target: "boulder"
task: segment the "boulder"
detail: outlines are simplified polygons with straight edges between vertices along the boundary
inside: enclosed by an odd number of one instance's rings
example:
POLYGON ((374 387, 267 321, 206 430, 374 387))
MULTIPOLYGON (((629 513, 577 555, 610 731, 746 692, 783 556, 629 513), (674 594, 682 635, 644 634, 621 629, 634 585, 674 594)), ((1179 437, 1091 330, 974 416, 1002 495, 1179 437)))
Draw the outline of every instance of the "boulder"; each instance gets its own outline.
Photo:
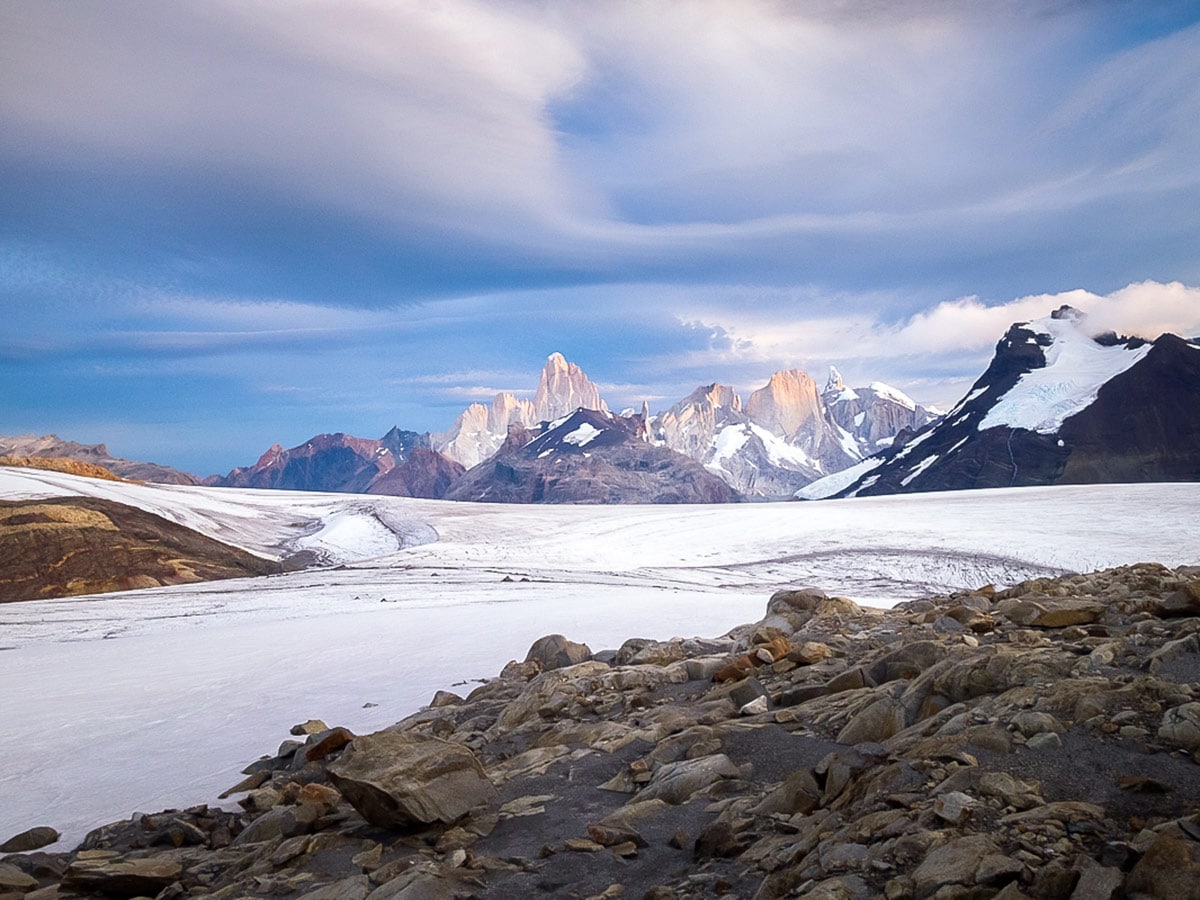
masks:
POLYGON ((25 853, 40 849, 56 842, 60 839, 60 833, 52 827, 44 826, 38 826, 14 836, 0 845, 0 853, 25 853))
POLYGON ((984 860, 988 857, 1001 854, 998 846, 988 835, 970 835, 944 844, 931 852, 912 874, 917 899, 929 897, 946 885, 970 886, 976 884, 976 874, 984 860))
POLYGON ((585 644, 571 641, 561 634, 552 634, 538 639, 533 644, 527 654, 525 662, 538 662, 545 671, 572 666, 590 659, 592 655, 590 648, 585 644))
POLYGON ((659 799, 674 805, 685 803, 698 792, 723 779, 736 778, 742 773, 725 754, 715 754, 694 759, 665 764, 654 772, 650 782, 637 798, 641 801, 659 799))
POLYGON ((0 894, 18 893, 23 894, 38 888, 38 880, 10 864, 0 863, 0 894))
POLYGON ((1163 617, 1200 616, 1200 581, 1191 581, 1186 583, 1176 592, 1165 599, 1157 610, 1157 614, 1163 617))
POLYGON ((1006 599, 997 604, 996 613, 1019 625, 1046 628, 1060 628, 1097 622, 1103 615, 1106 608, 1104 604, 1095 600, 1040 597, 1037 601, 1027 597, 1006 599))
POLYGON ((380 732, 355 739, 339 761, 328 769, 330 780, 352 806, 370 823, 384 827, 408 826, 415 823, 454 822, 472 808, 491 801, 495 796, 495 790, 474 753, 463 745, 413 733, 380 732))
POLYGON ((1160 739, 1193 752, 1200 752, 1200 702, 1189 702, 1165 711, 1158 733, 1160 739))
POLYGON ((895 735, 906 727, 906 715, 904 705, 896 698, 885 695, 879 697, 851 719, 838 735, 836 739, 838 743, 850 745, 866 742, 881 742, 895 735))
POLYGON ((1171 898, 1175 900, 1200 900, 1200 842, 1190 837, 1176 825, 1171 825, 1158 834, 1141 859, 1129 874, 1124 887, 1125 895, 1131 898, 1171 898))

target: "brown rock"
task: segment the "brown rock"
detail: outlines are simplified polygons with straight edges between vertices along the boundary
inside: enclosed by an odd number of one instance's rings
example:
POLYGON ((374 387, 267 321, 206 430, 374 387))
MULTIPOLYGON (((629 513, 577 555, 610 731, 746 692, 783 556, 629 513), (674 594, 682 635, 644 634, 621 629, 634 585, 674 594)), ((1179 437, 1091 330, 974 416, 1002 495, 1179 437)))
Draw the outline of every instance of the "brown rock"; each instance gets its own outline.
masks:
POLYGON ((38 880, 10 864, 0 863, 0 893, 6 893, 10 892, 24 894, 38 887, 38 880))
POLYGON ((14 836, 0 845, 0 853, 24 853, 40 849, 58 841, 62 835, 52 827, 44 826, 38 826, 14 836))
POLYGON ((985 857, 1000 854, 1000 849, 991 838, 985 835, 973 835, 948 842, 932 851, 912 874, 916 897, 925 898, 934 894, 939 888, 949 885, 972 885, 976 883, 976 873, 985 857))
POLYGON ((403 826, 415 823, 454 822, 472 808, 491 801, 496 793, 474 752, 462 745, 413 733, 380 732, 355 739, 339 761, 328 769, 330 780, 358 812, 369 822, 382 827, 403 826))
POLYGON ((308 747, 305 753, 306 759, 311 762, 323 759, 329 755, 342 749, 354 740, 354 734, 347 729, 339 726, 330 730, 328 734, 312 745, 308 747))
POLYGON ((304 736, 321 733, 330 729, 323 721, 315 719, 310 719, 305 722, 292 726, 289 733, 294 736, 304 736))
POLYGON ((1125 894, 1130 897, 1169 898, 1173 900, 1200 900, 1200 841, 1191 839, 1176 825, 1171 825, 1159 833, 1142 858, 1129 874, 1125 884, 1125 894))
POLYGON ((591 659, 592 652, 587 645, 571 641, 561 634, 552 634, 538 639, 531 647, 525 659, 525 663, 538 662, 545 671, 568 667, 591 659))
POLYGON ((77 891, 101 893, 107 896, 130 898, 140 896, 153 896, 182 876, 182 866, 173 859, 113 857, 115 858, 89 860, 77 858, 69 867, 63 878, 63 886, 77 891))

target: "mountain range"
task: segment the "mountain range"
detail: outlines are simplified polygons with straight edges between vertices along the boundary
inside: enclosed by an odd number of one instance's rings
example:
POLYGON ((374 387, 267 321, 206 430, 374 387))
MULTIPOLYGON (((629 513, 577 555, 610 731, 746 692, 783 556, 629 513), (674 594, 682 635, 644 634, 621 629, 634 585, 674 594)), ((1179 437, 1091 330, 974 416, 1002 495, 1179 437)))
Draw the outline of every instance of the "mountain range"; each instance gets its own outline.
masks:
MULTIPOLYGON (((275 443, 253 464, 202 480, 209 485, 517 502, 710 502, 846 496, 984 487, 1115 481, 1200 480, 1200 344, 1167 333, 1152 341, 1109 334, 1093 336, 1083 315, 1065 306, 1044 319, 1014 324, 998 343, 991 363, 972 388, 945 417, 881 381, 850 388, 832 367, 823 388, 803 370, 781 370, 743 400, 731 385, 705 384, 666 410, 612 413, 584 370, 555 352, 547 358, 531 400, 506 392, 467 407, 445 432, 423 434, 394 428, 377 440, 339 433, 318 435, 288 450, 275 443)), ((104 445, 80 445, 51 436, 0 438, 0 455, 74 458, 101 465, 124 477, 174 483, 199 483, 196 477, 164 467, 112 458, 104 445)))
POLYGON ((731 386, 705 385, 667 410, 651 417, 646 403, 640 413, 613 414, 584 370, 557 352, 548 356, 531 400, 499 392, 489 404, 471 403, 444 433, 420 434, 394 429, 378 441, 341 434, 320 435, 291 450, 274 445, 253 465, 205 480, 211 485, 382 493, 424 497, 522 502, 723 502, 739 499, 787 499, 802 485, 852 465, 889 442, 898 430, 920 428, 936 415, 882 383, 855 390, 846 389, 835 369, 823 392, 807 373, 797 370, 779 371, 744 403, 731 386), (558 441, 582 426, 598 432, 586 449, 558 441))

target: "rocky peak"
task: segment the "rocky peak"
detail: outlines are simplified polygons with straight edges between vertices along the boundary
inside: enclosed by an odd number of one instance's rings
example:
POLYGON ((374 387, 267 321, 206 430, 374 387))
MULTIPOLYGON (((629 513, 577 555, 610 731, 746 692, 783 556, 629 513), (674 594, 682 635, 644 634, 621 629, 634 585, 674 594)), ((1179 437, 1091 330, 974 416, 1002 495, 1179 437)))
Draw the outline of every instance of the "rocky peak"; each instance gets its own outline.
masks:
POLYGON ((533 404, 538 421, 552 421, 578 408, 608 411, 608 407, 600 397, 598 388, 587 376, 579 366, 566 360, 561 353, 555 352, 549 356, 543 368, 533 404))
POLYGON ((773 373, 767 385, 752 393, 745 404, 744 410, 750 419, 778 435, 791 440, 804 426, 822 418, 823 406, 814 381, 806 372, 794 369, 773 373))
POLYGON ((842 391, 845 387, 842 376, 838 369, 831 365, 829 368, 829 374, 825 388, 824 393, 838 392, 842 391))
POLYGON ((554 421, 578 408, 608 411, 608 407, 600 397, 598 388, 577 365, 566 360, 560 352, 549 355, 543 368, 533 402, 506 392, 496 394, 489 407, 475 402, 461 413, 449 430, 432 436, 432 448, 470 469, 494 454, 504 445, 510 426, 517 425, 523 428, 531 428, 541 422, 554 421))

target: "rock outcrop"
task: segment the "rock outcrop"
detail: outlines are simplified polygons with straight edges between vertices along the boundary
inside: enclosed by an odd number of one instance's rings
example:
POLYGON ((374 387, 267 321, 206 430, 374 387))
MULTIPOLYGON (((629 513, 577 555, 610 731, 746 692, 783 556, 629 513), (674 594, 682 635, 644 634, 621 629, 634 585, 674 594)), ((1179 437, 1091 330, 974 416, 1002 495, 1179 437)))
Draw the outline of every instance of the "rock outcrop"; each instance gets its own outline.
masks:
POLYGON ((1000 592, 989 586, 872 611, 811 588, 782 589, 769 600, 764 618, 713 640, 630 640, 618 650, 596 653, 555 635, 464 698, 440 691, 429 707, 378 733, 359 737, 311 721, 292 730, 299 738, 247 767, 237 813, 206 806, 136 816, 97 829, 70 853, 22 852, 0 858, 0 889, 35 897, 97 896, 367 898, 572 896, 594 898, 952 898, 1196 898, 1200 872, 1200 615, 1177 598, 1200 597, 1200 568, 1146 565, 1026 582, 1000 592))
POLYGON ((101 499, 76 497, 29 501, 0 501, 0 603, 97 593, 277 573, 282 565, 220 542, 178 524, 137 508, 101 499))

